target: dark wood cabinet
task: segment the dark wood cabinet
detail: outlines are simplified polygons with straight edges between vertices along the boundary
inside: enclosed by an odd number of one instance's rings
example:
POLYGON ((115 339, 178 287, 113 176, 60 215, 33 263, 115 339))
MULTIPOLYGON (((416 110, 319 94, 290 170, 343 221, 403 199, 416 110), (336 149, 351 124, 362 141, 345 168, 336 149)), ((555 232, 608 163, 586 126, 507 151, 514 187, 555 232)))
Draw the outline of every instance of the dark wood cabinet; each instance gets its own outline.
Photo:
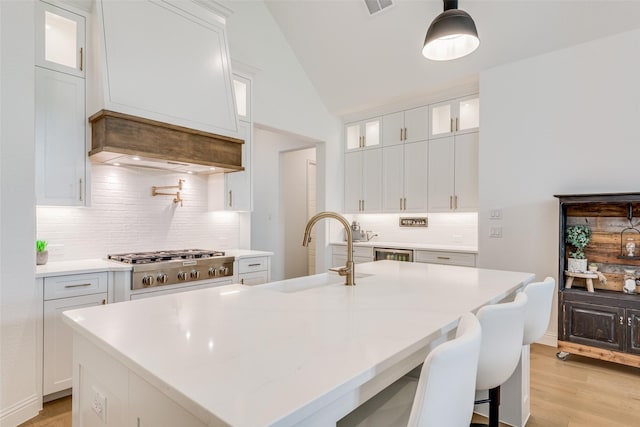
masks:
MULTIPOLYGON (((557 196, 560 202, 559 223, 559 262, 558 283, 559 287, 558 304, 558 348, 561 352, 578 354, 632 366, 640 367, 640 294, 627 294, 622 291, 624 271, 632 268, 640 277, 640 257, 627 257, 621 250, 623 243, 623 231, 627 227, 640 227, 640 193, 623 194, 600 194, 557 196), (566 228, 572 225, 587 223, 592 231, 592 240, 584 252, 590 263, 594 263, 607 280, 596 283, 594 278, 595 292, 590 292, 581 287, 584 283, 565 289, 568 253, 571 249, 565 242, 566 228)), ((640 235, 636 246, 640 249, 640 235)))
POLYGON ((625 309, 578 302, 565 302, 563 309, 564 323, 566 330, 564 334, 566 340, 577 343, 618 351, 624 351, 626 330, 624 318, 625 314, 625 309))

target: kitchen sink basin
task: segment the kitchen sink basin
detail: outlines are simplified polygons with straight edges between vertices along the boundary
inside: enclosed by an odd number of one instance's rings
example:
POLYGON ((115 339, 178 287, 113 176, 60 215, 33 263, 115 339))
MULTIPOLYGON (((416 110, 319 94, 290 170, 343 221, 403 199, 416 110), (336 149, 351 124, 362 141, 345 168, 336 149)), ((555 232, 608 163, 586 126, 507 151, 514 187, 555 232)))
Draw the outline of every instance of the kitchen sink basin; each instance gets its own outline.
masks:
MULTIPOLYGON (((345 286, 345 277, 332 273, 322 273, 319 274, 291 279, 271 283, 265 286, 278 292, 289 293, 299 292, 325 286, 345 286)), ((367 277, 372 276, 372 274, 358 273, 356 272, 355 278, 356 280, 367 277)))

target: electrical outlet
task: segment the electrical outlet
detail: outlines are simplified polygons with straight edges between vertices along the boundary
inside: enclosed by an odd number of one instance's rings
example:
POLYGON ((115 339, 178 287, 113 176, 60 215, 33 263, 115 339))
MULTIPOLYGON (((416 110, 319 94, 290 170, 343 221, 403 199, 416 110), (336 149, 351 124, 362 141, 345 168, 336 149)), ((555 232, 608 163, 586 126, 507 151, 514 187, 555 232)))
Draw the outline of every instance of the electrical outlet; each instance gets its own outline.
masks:
POLYGON ((101 421, 106 424, 106 415, 105 417, 106 409, 106 397, 99 391, 94 387, 92 387, 93 396, 91 406, 93 410, 101 421))

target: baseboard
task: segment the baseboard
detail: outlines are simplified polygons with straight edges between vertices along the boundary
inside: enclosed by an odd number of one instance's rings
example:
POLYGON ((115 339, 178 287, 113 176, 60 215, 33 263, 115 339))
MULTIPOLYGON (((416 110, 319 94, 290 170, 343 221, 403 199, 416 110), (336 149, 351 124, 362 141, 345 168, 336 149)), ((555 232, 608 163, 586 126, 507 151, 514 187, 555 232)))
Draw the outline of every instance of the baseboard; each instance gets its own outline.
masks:
POLYGON ((557 347, 557 335, 555 334, 549 333, 547 332, 535 343, 553 347, 557 347))
POLYGON ((42 396, 33 395, 7 408, 3 408, 0 412, 0 426, 16 426, 38 415, 42 408, 42 396))

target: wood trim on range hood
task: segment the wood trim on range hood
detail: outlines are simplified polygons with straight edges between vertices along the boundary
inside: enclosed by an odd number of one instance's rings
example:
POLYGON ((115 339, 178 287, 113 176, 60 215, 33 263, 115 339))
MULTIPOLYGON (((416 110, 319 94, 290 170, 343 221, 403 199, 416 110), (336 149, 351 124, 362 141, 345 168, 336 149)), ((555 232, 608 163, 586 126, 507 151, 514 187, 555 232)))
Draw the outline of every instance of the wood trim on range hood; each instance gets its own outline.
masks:
POLYGON ((242 148, 243 140, 214 134, 108 110, 102 110, 89 117, 92 128, 92 144, 89 156, 91 160, 100 163, 120 163, 135 164, 134 161, 124 161, 137 156, 144 160, 144 166, 162 169, 175 169, 200 173, 212 173, 242 171, 242 148))

